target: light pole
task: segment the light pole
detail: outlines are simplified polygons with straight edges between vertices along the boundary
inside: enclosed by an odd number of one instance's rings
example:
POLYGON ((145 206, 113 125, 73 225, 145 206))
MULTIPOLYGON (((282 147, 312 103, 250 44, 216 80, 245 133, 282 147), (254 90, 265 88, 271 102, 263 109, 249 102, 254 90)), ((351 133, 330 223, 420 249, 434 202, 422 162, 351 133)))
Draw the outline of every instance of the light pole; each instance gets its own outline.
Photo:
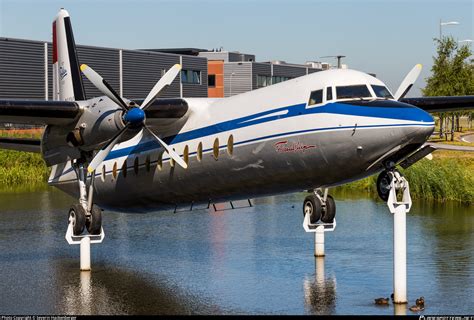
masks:
POLYGON ((440 41, 442 38, 442 26, 449 25, 459 25, 460 23, 456 21, 444 22, 443 23, 441 19, 440 20, 440 41))

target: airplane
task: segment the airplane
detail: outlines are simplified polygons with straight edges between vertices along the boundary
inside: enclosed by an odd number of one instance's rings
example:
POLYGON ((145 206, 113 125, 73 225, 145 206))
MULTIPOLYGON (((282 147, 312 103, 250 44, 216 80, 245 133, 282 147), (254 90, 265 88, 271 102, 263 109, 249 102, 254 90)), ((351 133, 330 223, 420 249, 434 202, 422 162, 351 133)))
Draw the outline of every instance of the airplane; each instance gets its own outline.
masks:
POLYGON ((162 99, 156 98, 174 81, 179 81, 180 65, 171 66, 143 100, 131 100, 121 96, 91 67, 78 61, 70 17, 66 10, 61 9, 53 22, 53 56, 54 90, 59 93, 59 101, 0 100, 0 123, 45 125, 44 135, 37 141, 1 138, 0 148, 39 152, 52 171, 47 183, 77 198, 68 213, 74 235, 88 233, 95 236, 102 231, 102 209, 130 212, 144 212, 236 200, 304 191, 310 191, 303 204, 303 214, 309 214, 312 225, 320 221, 328 223, 334 220, 336 209, 333 197, 320 191, 379 173, 377 189, 381 199, 387 200, 392 177, 398 165, 407 167, 432 152, 434 148, 424 144, 434 131, 435 121, 428 112, 467 109, 474 105, 474 96, 452 97, 404 98, 421 72, 421 65, 416 65, 407 75, 394 96, 382 81, 363 72, 347 69, 335 69, 318 72, 227 98, 184 98, 162 99), (85 100, 81 71, 104 95, 85 100))

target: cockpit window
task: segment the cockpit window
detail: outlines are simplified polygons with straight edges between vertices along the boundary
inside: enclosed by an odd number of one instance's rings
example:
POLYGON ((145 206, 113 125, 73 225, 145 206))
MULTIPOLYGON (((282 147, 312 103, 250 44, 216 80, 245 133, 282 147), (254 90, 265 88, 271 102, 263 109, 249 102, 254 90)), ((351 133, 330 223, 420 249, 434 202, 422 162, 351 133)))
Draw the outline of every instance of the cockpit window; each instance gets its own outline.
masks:
POLYGON ((332 100, 332 87, 327 87, 326 90, 326 101, 332 100))
POLYGON ((384 98, 393 99, 393 97, 385 86, 379 85, 372 85, 372 89, 373 89, 377 97, 384 98))
POLYGON ((317 91, 312 91, 310 97, 308 104, 308 106, 309 106, 322 103, 323 99, 323 90, 315 90, 317 91))
POLYGON ((341 99, 360 98, 370 98, 372 97, 366 85, 354 85, 350 86, 338 86, 336 87, 336 91, 337 99, 341 99))

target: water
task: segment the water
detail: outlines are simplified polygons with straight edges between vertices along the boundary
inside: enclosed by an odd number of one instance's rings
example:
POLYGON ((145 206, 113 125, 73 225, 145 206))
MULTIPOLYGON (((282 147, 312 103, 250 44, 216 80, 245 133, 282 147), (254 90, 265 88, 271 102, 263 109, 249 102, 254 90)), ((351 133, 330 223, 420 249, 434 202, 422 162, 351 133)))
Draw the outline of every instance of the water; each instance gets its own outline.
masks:
MULTIPOLYGON (((92 245, 92 273, 79 273, 79 246, 68 246, 64 238, 68 207, 74 200, 60 192, 50 189, 42 192, 0 194, 0 314, 376 314, 413 313, 404 306, 398 311, 391 306, 375 306, 373 300, 379 297, 389 297, 392 291, 392 217, 385 204, 369 199, 336 196, 338 226, 335 232, 326 234, 326 258, 315 261, 313 235, 303 231, 301 207, 304 193, 256 200, 253 208, 215 212, 206 210, 175 213, 169 212, 140 215, 105 212, 103 218, 106 237, 102 245, 92 245)), ((416 202, 407 218, 408 252, 408 308, 420 295, 425 297, 425 314, 474 314, 474 208, 453 203, 435 204, 428 202, 416 202)))

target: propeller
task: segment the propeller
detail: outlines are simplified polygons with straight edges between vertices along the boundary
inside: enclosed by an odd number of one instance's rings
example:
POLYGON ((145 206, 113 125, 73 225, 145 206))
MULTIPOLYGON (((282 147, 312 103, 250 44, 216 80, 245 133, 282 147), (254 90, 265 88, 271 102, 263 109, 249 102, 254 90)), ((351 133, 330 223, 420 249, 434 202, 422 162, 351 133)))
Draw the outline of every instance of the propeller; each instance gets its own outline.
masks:
POLYGON ((400 85, 398 89, 395 94, 395 100, 399 100, 403 98, 409 91, 413 85, 416 81, 420 74, 422 69, 422 65, 420 64, 416 64, 412 69, 406 76, 400 85))
POLYGON ((141 106, 128 106, 125 102, 102 77, 89 66, 82 64, 81 70, 85 76, 89 79, 96 88, 120 106, 123 110, 122 120, 126 124, 93 158, 88 167, 88 172, 91 173, 103 162, 113 148, 127 130, 131 128, 135 129, 140 128, 146 129, 158 142, 166 151, 173 160, 181 166, 186 169, 188 164, 169 146, 145 125, 146 116, 144 111, 152 104, 161 91, 172 83, 179 73, 181 69, 181 65, 175 64, 155 85, 145 99, 141 106))

